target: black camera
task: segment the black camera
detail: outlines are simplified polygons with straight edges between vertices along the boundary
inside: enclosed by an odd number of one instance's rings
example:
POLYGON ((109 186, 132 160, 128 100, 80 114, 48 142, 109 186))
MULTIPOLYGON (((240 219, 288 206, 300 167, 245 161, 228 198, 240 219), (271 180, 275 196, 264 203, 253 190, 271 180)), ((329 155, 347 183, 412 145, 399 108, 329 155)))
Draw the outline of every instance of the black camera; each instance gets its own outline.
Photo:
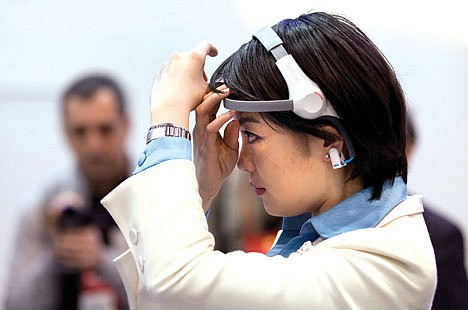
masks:
POLYGON ((57 229, 64 230, 68 228, 77 228, 87 226, 91 224, 91 217, 86 210, 81 208, 71 207, 65 207, 61 212, 58 217, 56 221, 57 229))

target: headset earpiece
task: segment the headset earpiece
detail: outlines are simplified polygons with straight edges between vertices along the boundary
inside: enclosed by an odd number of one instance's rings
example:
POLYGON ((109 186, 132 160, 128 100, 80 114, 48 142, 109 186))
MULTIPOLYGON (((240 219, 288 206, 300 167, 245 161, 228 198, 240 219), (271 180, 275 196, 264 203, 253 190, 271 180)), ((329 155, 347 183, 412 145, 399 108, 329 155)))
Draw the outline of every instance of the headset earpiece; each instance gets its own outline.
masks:
POLYGON ((338 151, 336 148, 331 148, 329 151, 329 156, 332 164, 332 168, 334 169, 338 169, 343 167, 346 166, 346 163, 342 160, 342 156, 338 151))

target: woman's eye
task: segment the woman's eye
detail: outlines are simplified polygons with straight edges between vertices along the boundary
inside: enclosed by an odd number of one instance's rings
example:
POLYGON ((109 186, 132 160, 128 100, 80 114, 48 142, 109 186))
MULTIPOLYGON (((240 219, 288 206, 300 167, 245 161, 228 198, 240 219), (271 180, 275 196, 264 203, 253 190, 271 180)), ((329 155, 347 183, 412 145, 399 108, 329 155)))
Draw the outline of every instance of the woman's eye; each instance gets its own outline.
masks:
POLYGON ((243 134, 244 134, 246 138, 248 143, 252 143, 256 141, 258 138, 258 136, 248 131, 244 131, 243 134))

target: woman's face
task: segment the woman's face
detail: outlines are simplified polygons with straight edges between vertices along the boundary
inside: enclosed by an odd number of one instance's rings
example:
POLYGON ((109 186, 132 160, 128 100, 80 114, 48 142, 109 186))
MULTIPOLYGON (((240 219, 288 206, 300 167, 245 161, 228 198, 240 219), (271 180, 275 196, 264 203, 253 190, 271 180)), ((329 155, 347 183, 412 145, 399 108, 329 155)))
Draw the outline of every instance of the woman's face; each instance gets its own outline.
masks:
POLYGON ((249 182, 256 194, 262 198, 265 209, 269 214, 279 216, 293 216, 309 212, 317 214, 329 208, 341 200, 336 180, 337 172, 332 169, 330 161, 326 157, 329 147, 324 147, 324 140, 308 135, 308 153, 305 146, 299 144, 297 134, 283 129, 274 129, 262 119, 259 113, 250 113, 238 112, 237 117, 241 125, 242 145, 237 166, 241 169, 249 173, 249 182))

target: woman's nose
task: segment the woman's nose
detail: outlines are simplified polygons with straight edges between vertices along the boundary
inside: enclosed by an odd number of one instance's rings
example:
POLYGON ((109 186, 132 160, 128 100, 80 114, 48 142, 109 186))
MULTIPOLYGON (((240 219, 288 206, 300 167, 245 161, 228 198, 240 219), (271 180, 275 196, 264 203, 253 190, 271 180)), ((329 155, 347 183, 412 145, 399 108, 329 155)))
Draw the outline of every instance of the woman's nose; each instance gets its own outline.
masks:
POLYGON ((242 143, 238 160, 237 165, 237 167, 241 170, 248 172, 253 172, 255 167, 252 160, 251 155, 249 151, 248 146, 244 145, 247 143, 242 143))

